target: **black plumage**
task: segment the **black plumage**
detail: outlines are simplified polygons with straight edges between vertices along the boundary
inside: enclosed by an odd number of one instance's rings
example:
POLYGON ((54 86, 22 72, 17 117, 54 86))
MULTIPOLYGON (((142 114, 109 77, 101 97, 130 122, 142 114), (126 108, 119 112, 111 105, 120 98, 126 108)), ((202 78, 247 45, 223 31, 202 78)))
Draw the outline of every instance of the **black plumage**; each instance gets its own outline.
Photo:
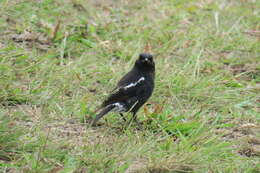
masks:
POLYGON ((155 64, 153 60, 153 55, 146 53, 142 53, 136 61, 134 66, 118 83, 116 87, 112 92, 108 98, 103 102, 101 106, 96 112, 100 112, 93 121, 92 126, 96 124, 98 120, 111 111, 119 112, 125 121, 122 112, 131 112, 133 115, 132 119, 136 121, 136 114, 139 109, 149 98, 152 94, 154 88, 155 68, 155 64))

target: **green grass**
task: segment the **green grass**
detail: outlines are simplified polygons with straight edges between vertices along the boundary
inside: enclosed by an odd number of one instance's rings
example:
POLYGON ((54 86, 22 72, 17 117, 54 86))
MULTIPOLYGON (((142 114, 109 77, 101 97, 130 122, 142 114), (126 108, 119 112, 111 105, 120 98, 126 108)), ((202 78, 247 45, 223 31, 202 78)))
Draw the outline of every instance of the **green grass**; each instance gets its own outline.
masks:
POLYGON ((0 6, 0 172, 57 172, 61 173, 74 172, 161 172, 166 173, 174 172, 255 173, 260 172, 260 149, 259 145, 260 123, 260 46, 259 42, 260 18, 260 2, 251 0, 215 1, 176 0, 154 1, 119 1, 47 0, 37 1, 1 0, 0 6), (156 85, 154 93, 149 101, 150 105, 144 106, 138 114, 138 119, 143 122, 141 130, 133 123, 128 127, 117 114, 111 113, 101 120, 103 126, 94 128, 83 122, 84 118, 94 116, 93 112, 112 89, 117 81, 131 68, 139 53, 143 52, 149 43, 152 52, 155 56, 156 68, 156 85))

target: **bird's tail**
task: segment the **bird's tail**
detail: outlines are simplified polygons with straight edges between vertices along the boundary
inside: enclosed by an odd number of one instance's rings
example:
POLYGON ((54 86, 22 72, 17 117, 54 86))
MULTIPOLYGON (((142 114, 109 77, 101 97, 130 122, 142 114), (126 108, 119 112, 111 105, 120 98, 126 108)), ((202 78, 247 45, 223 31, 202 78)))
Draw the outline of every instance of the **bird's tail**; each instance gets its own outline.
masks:
POLYGON ((115 108, 115 105, 110 105, 108 106, 107 106, 104 108, 102 110, 95 118, 92 122, 92 126, 95 126, 98 120, 100 119, 114 108, 115 108))

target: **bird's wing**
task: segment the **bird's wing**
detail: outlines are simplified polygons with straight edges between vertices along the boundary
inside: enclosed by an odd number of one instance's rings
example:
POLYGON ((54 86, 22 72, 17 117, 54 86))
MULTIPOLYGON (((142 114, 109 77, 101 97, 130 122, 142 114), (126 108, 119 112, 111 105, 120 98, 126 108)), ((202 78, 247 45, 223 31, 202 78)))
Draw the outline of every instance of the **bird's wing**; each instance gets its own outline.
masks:
POLYGON ((146 87, 145 86, 145 77, 139 77, 139 79, 133 81, 128 83, 124 83, 124 85, 118 86, 107 99, 103 102, 102 107, 103 107, 116 102, 125 102, 131 100, 135 97, 136 97, 140 94, 145 91, 146 87))
POLYGON ((123 87, 129 84, 130 83, 137 81, 141 76, 137 69, 133 68, 132 70, 122 77, 119 81, 117 85, 118 88, 123 87))
POLYGON ((116 92, 121 88, 126 86, 132 82, 134 82, 138 80, 139 77, 140 79, 140 76, 136 70, 134 69, 132 69, 132 70, 122 77, 117 84, 117 85, 111 92, 111 93, 115 93, 116 92))

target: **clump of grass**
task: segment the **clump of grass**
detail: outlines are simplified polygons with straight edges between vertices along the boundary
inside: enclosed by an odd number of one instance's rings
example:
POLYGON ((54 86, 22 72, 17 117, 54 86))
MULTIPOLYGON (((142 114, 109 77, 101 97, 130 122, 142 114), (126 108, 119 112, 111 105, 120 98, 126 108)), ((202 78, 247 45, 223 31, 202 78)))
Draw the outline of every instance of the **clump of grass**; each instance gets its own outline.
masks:
POLYGON ((19 139, 25 132, 21 127, 17 126, 15 122, 9 117, 5 115, 1 114, 0 117, 0 160, 9 161, 15 160, 16 156, 20 154, 21 148, 20 144, 19 139))
POLYGON ((199 129, 201 125, 203 123, 199 121, 198 117, 193 119, 188 119, 187 116, 183 115, 173 115, 173 112, 168 110, 164 110, 163 112, 154 112, 150 114, 149 115, 146 111, 146 118, 147 118, 144 122, 144 126, 148 128, 150 130, 155 132, 155 133, 159 131, 163 131, 167 134, 172 135, 177 137, 181 135, 187 136, 191 134, 195 129, 199 129))

